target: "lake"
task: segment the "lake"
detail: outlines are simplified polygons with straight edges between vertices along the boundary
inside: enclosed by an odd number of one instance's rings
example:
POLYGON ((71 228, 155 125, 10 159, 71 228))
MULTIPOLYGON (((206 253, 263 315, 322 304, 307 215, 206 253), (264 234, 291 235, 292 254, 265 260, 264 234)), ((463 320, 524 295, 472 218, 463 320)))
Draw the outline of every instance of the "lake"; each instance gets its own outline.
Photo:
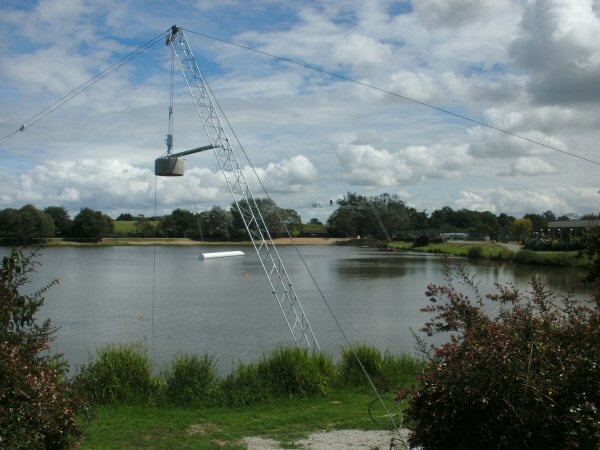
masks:
MULTIPOLYGON (((39 319, 49 317, 60 329, 51 349, 65 354, 73 369, 87 361, 96 348, 112 343, 144 343, 159 367, 169 363, 174 353, 215 354, 220 372, 228 372, 237 361, 251 361, 280 344, 291 344, 291 336, 252 247, 141 247, 42 248, 39 259, 40 265, 28 289, 42 286, 56 278, 61 283, 48 291, 39 319), (200 260, 200 252, 241 250, 247 253, 242 257, 200 260)), ((396 353, 415 351, 411 328, 417 330, 429 317, 419 309, 426 305, 425 290, 428 283, 442 283, 441 257, 437 255, 405 252, 388 253, 364 248, 322 245, 298 247, 351 343, 368 343, 396 353)), ((345 341, 293 247, 279 246, 279 251, 321 348, 336 358, 345 341)), ((552 290, 567 290, 573 283, 576 295, 584 295, 584 287, 576 282, 584 275, 577 269, 540 267, 461 259, 469 264, 480 279, 482 292, 489 292, 495 283, 511 282, 525 290, 532 274, 539 274, 552 290)), ((0 248, 0 255, 7 254, 8 248, 0 248)))

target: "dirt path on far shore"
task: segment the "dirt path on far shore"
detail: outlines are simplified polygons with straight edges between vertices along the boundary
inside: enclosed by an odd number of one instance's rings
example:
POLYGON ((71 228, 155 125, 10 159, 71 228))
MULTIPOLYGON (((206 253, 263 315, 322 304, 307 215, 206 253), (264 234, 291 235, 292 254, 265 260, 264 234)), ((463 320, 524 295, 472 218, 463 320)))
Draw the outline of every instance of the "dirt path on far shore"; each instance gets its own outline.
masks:
MULTIPOLYGON (((337 242, 341 242, 349 240, 349 238, 333 238, 311 237, 294 237, 293 242, 297 245, 327 245, 336 244, 337 242)), ((272 241, 277 245, 291 245, 292 241, 290 238, 277 238, 272 241)))
MULTIPOLYGON (((155 245, 162 246, 166 245, 173 246, 250 246, 250 241, 234 242, 225 241, 221 242, 207 242, 181 238, 105 238, 102 242, 94 243, 67 241, 56 239, 51 240, 50 246, 147 246, 155 245)), ((297 245, 331 245, 339 242, 349 240, 345 238, 309 237, 297 237, 292 240, 289 238, 279 238, 273 239, 274 245, 291 245, 294 243, 297 245)))

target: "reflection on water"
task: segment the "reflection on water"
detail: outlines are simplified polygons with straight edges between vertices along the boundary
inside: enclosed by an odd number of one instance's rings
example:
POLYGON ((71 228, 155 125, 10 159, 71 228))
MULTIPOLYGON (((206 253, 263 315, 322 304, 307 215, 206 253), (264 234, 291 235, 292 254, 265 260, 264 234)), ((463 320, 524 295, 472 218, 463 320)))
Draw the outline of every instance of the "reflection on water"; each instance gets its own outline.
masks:
MULTIPOLYGON (((290 342, 289 331, 269 287, 261 265, 248 247, 245 257, 200 261, 200 252, 215 250, 198 247, 111 247, 105 248, 50 248, 42 250, 39 271, 33 278, 31 289, 44 285, 54 278, 60 279, 60 285, 50 290, 40 318, 49 317, 60 327, 54 349, 65 354, 73 366, 86 362, 89 354, 99 347, 113 342, 145 342, 155 361, 162 365, 168 363, 175 352, 215 354, 221 371, 228 371, 237 360, 250 361, 280 344, 290 342)), ((417 329, 429 318, 419 310, 426 304, 424 292, 428 283, 443 283, 440 256, 420 253, 384 253, 368 249, 332 246, 302 246, 300 251, 340 323, 352 342, 365 342, 397 352, 413 352, 414 345, 411 329, 417 329)), ((294 248, 282 246, 279 250, 322 349, 337 357, 344 340, 294 248)), ((468 263, 480 280, 482 294, 491 291, 496 283, 511 282, 524 290, 531 276, 537 274, 553 290, 565 290, 573 284, 577 295, 584 295, 584 286, 577 282, 584 274, 576 269, 539 267, 460 259, 468 263)), ((0 257, 8 250, 0 248, 0 257)), ((225 247, 223 251, 240 249, 225 247)))
POLYGON ((356 258, 338 261, 335 262, 337 273, 342 277, 346 277, 354 279, 361 278, 390 278, 401 277, 406 274, 405 266, 395 258, 374 258, 356 258))

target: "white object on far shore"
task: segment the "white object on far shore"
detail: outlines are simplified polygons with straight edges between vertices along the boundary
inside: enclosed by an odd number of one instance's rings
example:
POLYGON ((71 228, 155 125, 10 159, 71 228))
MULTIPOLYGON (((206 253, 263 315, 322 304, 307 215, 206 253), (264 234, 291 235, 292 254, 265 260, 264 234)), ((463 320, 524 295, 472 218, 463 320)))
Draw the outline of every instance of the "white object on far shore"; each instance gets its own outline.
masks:
POLYGON ((227 257, 240 256, 244 256, 245 254, 244 252, 240 251, 228 251, 224 252, 220 252, 204 253, 200 254, 200 258, 201 260, 227 257))

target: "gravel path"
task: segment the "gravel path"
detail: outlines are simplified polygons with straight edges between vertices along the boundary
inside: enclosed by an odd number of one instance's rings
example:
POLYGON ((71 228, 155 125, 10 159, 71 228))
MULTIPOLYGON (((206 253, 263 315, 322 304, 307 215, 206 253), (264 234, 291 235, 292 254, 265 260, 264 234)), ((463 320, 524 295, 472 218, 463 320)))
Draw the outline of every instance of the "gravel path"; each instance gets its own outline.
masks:
MULTIPOLYGON (((327 432, 323 431, 310 434, 307 438, 296 441, 294 445, 298 448, 314 450, 343 450, 347 449, 382 450, 389 450, 391 439, 398 436, 396 433, 388 431, 340 430, 336 430, 327 432)), ((285 450, 278 441, 259 437, 247 437, 242 440, 249 450, 285 450)), ((404 450, 405 448, 399 441, 393 449, 404 450)), ((408 430, 402 430, 403 437, 407 440, 408 430)))
POLYGON ((521 250, 523 246, 520 244, 513 243, 509 243, 499 242, 499 244, 516 253, 520 251, 521 250))

